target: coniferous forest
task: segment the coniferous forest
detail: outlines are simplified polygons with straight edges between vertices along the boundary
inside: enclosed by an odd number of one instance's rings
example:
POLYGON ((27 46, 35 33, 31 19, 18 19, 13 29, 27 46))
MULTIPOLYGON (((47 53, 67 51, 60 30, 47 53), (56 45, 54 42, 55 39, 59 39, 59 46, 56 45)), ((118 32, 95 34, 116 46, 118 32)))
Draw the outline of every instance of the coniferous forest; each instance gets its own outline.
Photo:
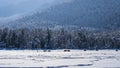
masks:
POLYGON ((120 0, 0 0, 0 68, 33 68, 120 68, 120 0))
POLYGON ((103 49, 119 49, 120 47, 120 32, 119 30, 113 31, 102 31, 92 30, 92 31, 84 29, 73 29, 75 30, 61 28, 61 29, 56 30, 47 28, 48 29, 32 29, 32 30, 24 28, 25 29, 18 29, 14 30, 5 28, 6 29, 0 29, 0 48, 3 49, 88 49, 92 50, 96 49, 94 50, 103 49))
POLYGON ((98 49, 119 49, 120 47, 120 6, 120 0, 112 0, 108 1, 104 0, 77 0, 54 0, 52 1, 48 0, 44 1, 40 0, 33 0, 25 2, 23 1, 23 7, 21 7, 21 2, 14 1, 10 1, 8 2, 12 2, 10 7, 8 3, 8 7, 4 6, 5 5, 1 6, 1 5, 7 2, 3 2, 1 1, 0 9, 0 49, 98 49), (12 5, 15 3, 13 2, 16 2, 16 5, 12 5), (32 8, 27 8, 30 7, 32 8))

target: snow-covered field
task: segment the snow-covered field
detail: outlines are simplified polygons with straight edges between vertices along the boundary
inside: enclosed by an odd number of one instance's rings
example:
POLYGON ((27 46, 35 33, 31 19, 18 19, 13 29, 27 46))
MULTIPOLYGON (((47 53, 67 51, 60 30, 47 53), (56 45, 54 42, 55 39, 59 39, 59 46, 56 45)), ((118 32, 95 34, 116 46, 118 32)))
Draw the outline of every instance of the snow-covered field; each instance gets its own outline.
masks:
POLYGON ((47 68, 45 67, 56 68, 120 68, 120 51, 110 50, 91 51, 74 50, 71 50, 71 52, 63 52, 63 50, 53 50, 50 52, 44 52, 41 50, 38 51, 38 53, 35 49, 34 51, 32 50, 0 50, 0 67, 42 67, 40 68, 44 67, 47 68))

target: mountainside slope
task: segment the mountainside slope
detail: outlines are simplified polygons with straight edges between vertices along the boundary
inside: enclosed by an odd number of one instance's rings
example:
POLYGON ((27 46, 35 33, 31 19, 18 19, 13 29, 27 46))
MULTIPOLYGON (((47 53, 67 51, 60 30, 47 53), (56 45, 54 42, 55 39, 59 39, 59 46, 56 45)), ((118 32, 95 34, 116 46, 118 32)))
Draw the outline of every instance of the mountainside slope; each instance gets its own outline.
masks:
POLYGON ((30 28, 33 27, 31 28, 48 27, 50 26, 55 27, 57 25, 63 26, 61 25, 68 26, 72 26, 83 27, 98 28, 107 29, 105 28, 110 29, 118 29, 120 26, 120 12, 119 14, 120 10, 120 0, 108 0, 110 1, 106 0, 72 0, 72 1, 65 3, 67 2, 57 5, 56 5, 50 8, 45 10, 46 11, 34 13, 33 15, 26 16, 22 18, 15 21, 10 22, 8 26, 7 24, 7 27, 23 28, 24 27, 30 28), (19 26, 20 25, 22 26, 19 26))
POLYGON ((66 0, 65 1, 63 0, 64 1, 54 0, 44 0, 46 1, 40 0, 11 0, 13 1, 9 0, 11 1, 7 0, 0 0, 0 17, 6 17, 18 14, 20 14, 32 12, 36 10, 39 10, 40 12, 49 7, 56 4, 59 4, 66 1, 66 0))

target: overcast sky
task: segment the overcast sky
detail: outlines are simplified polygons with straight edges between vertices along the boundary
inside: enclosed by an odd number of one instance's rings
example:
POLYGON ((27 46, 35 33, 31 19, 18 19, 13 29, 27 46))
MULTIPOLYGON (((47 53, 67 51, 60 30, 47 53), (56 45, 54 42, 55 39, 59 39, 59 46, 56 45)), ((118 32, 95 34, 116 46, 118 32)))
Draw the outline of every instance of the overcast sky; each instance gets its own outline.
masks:
POLYGON ((29 12, 39 9, 43 10, 42 9, 47 7, 51 5, 52 4, 54 4, 54 1, 57 1, 55 0, 0 0, 0 17, 4 17, 11 16, 17 14, 25 13, 29 12))

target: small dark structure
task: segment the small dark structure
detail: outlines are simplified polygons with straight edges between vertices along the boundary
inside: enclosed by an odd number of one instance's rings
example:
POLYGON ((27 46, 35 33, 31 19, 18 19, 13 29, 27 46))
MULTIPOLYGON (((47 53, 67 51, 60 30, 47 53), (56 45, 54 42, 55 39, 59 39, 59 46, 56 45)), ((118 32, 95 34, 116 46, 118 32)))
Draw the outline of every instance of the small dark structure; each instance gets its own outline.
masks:
POLYGON ((70 52, 70 50, 69 49, 65 49, 64 52, 70 52))
POLYGON ((51 52, 51 50, 49 50, 45 49, 45 50, 42 51, 44 52, 51 52))

